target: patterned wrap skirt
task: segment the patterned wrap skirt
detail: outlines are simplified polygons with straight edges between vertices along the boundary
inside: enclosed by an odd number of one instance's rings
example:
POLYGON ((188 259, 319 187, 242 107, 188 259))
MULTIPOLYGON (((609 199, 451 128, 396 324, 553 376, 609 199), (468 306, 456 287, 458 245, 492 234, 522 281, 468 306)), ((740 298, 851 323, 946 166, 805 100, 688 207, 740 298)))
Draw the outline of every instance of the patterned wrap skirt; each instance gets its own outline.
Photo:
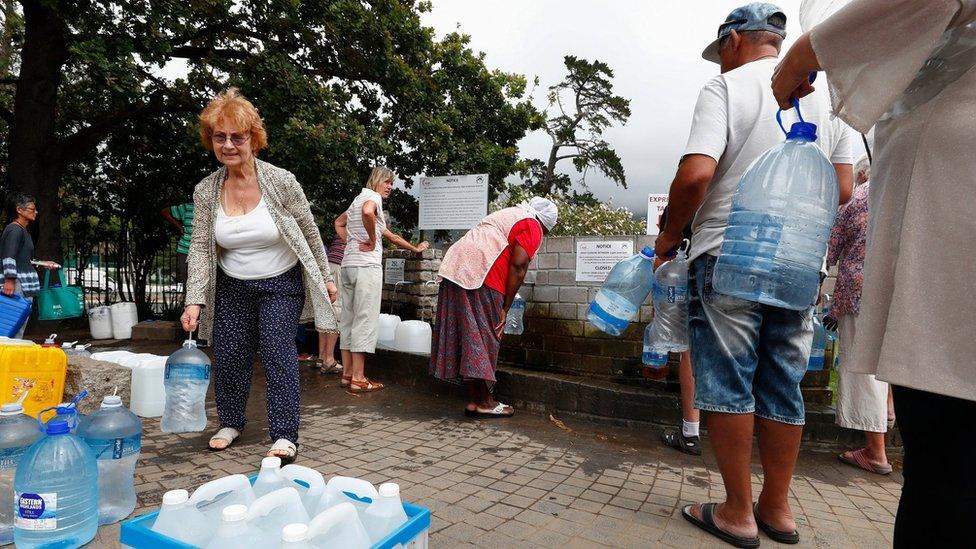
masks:
POLYGON ((430 373, 439 379, 451 381, 478 379, 487 381, 492 385, 495 381, 495 372, 501 341, 496 337, 494 329, 502 318, 504 296, 496 290, 483 286, 475 290, 467 290, 444 278, 441 283, 438 296, 437 319, 434 329, 431 352, 430 373))

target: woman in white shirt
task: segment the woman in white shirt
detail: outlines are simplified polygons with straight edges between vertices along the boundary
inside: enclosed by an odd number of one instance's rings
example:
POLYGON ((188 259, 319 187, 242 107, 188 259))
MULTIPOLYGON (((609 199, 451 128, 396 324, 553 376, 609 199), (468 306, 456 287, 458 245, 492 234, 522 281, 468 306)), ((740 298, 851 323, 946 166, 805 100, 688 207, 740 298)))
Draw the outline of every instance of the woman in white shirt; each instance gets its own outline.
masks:
POLYGON ((201 137, 206 148, 213 150, 223 167, 203 180, 195 189, 193 230, 189 253, 186 305, 182 320, 185 331, 199 330, 201 338, 214 340, 215 397, 221 427, 208 443, 213 450, 224 450, 238 438, 246 423, 245 409, 251 386, 253 360, 259 348, 266 374, 269 435, 274 442, 267 455, 280 457, 287 464, 297 456, 299 416, 299 375, 294 332, 300 321, 314 318, 318 331, 335 333, 338 325, 329 303, 336 295, 322 241, 303 191, 291 173, 257 159, 255 154, 267 144, 267 136, 255 106, 231 89, 215 98, 201 114, 201 137))
POLYGON ((389 197, 393 188, 394 173, 386 167, 378 166, 373 168, 366 185, 347 210, 335 220, 336 233, 347 243, 341 266, 340 294, 343 305, 340 322, 340 345, 343 367, 341 386, 355 392, 370 392, 382 389, 384 385, 368 379, 364 376, 365 355, 375 352, 383 283, 381 235, 398 247, 420 254, 430 246, 426 241, 416 246, 389 230, 383 208, 383 200, 389 197))

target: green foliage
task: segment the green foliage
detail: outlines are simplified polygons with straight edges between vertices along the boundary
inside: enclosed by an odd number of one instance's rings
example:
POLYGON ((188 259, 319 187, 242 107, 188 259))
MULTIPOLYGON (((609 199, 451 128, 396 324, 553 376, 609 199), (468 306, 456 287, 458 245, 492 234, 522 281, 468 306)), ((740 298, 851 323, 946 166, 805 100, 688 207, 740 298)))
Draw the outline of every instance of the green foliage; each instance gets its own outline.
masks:
POLYGON ((626 189, 626 177, 620 158, 603 136, 605 130, 616 123, 625 124, 631 113, 629 100, 613 94, 613 72, 608 65, 598 60, 592 62, 567 55, 564 60, 568 75, 563 81, 549 88, 549 106, 543 127, 553 141, 547 162, 532 161, 522 166, 521 172, 535 193, 568 192, 573 183, 568 175, 555 173, 556 164, 563 160, 570 160, 575 168, 583 174, 580 183, 585 187, 585 178, 588 170, 595 169, 626 189))
MULTIPOLYGON (((604 203, 588 192, 582 194, 574 192, 570 194, 560 193, 546 195, 557 205, 559 212, 558 223, 550 234, 552 236, 581 236, 600 235, 604 236, 644 234, 646 229, 644 220, 634 218, 634 214, 624 207, 614 208, 611 203, 604 203)), ((509 194, 499 198, 491 204, 491 211, 513 206, 528 200, 533 194, 525 189, 512 189, 509 194)))

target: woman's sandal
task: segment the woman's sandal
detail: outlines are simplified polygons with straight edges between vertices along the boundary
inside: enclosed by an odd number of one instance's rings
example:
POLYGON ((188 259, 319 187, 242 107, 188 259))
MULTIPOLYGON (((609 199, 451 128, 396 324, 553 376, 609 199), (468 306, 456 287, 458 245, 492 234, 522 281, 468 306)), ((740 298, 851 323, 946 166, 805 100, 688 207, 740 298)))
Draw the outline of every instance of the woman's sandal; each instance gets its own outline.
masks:
POLYGON ((758 536, 748 538, 733 534, 724 530, 717 525, 714 520, 714 510, 717 503, 705 503, 701 505, 701 518, 696 517, 690 512, 694 505, 687 505, 682 508, 682 516, 688 521, 697 527, 710 534, 736 547, 744 549, 754 549, 760 547, 760 540, 758 536))
POLYGON ((839 455, 838 458, 841 462, 864 470, 873 473, 881 475, 889 475, 892 471, 892 466, 887 463, 877 463, 869 460, 867 456, 867 448, 861 448, 861 449, 845 452, 839 455))
POLYGON ((341 374, 343 372, 343 368, 342 364, 337 361, 333 361, 332 363, 322 362, 319 368, 319 373, 323 375, 337 373, 341 374))
POLYGON ((465 416, 470 417, 483 419, 504 418, 512 417, 515 412, 514 408, 505 404, 499 402, 493 409, 486 411, 482 411, 478 409, 473 410, 465 409, 465 416))
POLYGON ((369 392, 373 392, 381 390, 385 387, 383 384, 366 379, 362 381, 357 381, 353 379, 350 379, 350 384, 347 389, 354 393, 369 392))
POLYGON ((267 453, 267 457, 277 457, 281 459, 282 465, 287 465, 293 463, 297 456, 297 446, 287 439, 281 438, 274 443, 267 453))
POLYGON ((223 427, 218 430, 218 432, 210 438, 208 446, 211 451, 221 451, 230 447, 241 434, 237 429, 227 427, 223 427), (214 441, 222 441, 226 442, 226 445, 222 447, 214 447, 214 441))
POLYGON ((758 502, 753 507, 755 521, 759 529, 767 535, 771 539, 776 542, 789 545, 798 544, 800 540, 799 532, 795 528, 792 532, 788 532, 777 530, 766 523, 759 517, 758 508, 758 502))
POLYGON ((352 378, 352 376, 341 376, 340 383, 340 387, 343 388, 349 388, 351 384, 352 378))

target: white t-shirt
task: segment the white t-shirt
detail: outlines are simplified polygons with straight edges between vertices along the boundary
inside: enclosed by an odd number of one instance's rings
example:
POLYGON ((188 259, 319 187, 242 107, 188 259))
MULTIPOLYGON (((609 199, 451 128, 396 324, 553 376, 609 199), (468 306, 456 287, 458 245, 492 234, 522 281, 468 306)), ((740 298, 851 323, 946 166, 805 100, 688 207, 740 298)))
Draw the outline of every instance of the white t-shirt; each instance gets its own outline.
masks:
MULTIPOLYGON (((715 173, 693 222, 693 235, 689 261, 705 253, 717 256, 723 239, 733 195, 743 174, 755 159, 770 148, 784 141, 785 136, 775 119, 778 107, 769 85, 778 59, 769 58, 755 61, 714 77, 704 86, 698 98, 689 139, 683 155, 704 154, 718 161, 715 173)), ((852 130, 840 120, 832 117, 825 81, 817 81, 816 92, 800 100, 800 110, 804 120, 817 125, 817 143, 833 164, 852 164, 851 149, 852 130)), ((782 114, 783 124, 787 130, 797 120, 793 109, 782 114)))
POLYGON ((360 194, 354 200, 347 210, 347 226, 348 238, 341 266, 345 267, 382 266, 382 234, 386 227, 385 217, 382 207, 382 197, 376 192, 365 187, 360 194), (362 220, 362 213, 363 207, 367 201, 373 201, 376 206, 376 214, 375 231, 376 245, 372 251, 364 252, 359 249, 360 243, 369 241, 369 237, 362 220))
POLYGON ((215 238, 220 250, 218 256, 218 265, 228 276, 243 280, 250 280, 270 278, 285 273, 297 264, 298 257, 282 237, 272 217, 263 197, 252 211, 238 216, 227 216, 222 206, 218 208, 215 226, 215 238))

